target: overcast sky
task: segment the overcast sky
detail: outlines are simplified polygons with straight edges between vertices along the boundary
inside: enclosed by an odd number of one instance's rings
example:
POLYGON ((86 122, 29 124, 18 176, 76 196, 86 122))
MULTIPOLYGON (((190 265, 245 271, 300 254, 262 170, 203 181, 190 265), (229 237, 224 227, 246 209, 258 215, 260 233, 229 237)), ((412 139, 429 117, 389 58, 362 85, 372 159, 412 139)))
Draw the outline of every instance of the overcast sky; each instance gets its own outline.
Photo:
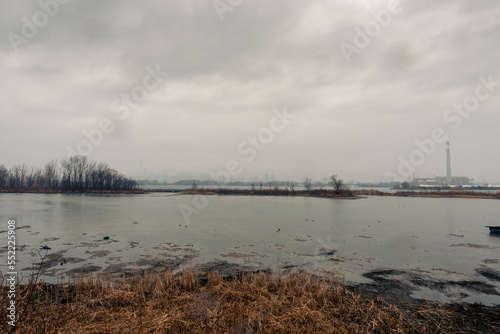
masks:
POLYGON ((72 0, 12 1, 2 0, 0 14, 0 164, 26 163, 40 166, 53 159, 62 160, 72 151, 87 154, 91 160, 102 161, 131 177, 142 166, 149 171, 168 170, 169 174, 190 173, 194 174, 225 171, 229 161, 235 178, 273 174, 278 178, 324 177, 336 173, 346 180, 382 181, 389 177, 405 177, 413 167, 417 176, 445 175, 445 138, 451 142, 452 175, 466 175, 479 181, 500 182, 500 2, 496 0, 401 1, 399 5, 383 0, 266 1, 262 0, 83 1, 72 0), (450 110, 463 103, 470 111, 450 110), (419 149, 415 140, 426 141, 425 149, 419 149), (84 135, 85 130, 94 143, 84 135))

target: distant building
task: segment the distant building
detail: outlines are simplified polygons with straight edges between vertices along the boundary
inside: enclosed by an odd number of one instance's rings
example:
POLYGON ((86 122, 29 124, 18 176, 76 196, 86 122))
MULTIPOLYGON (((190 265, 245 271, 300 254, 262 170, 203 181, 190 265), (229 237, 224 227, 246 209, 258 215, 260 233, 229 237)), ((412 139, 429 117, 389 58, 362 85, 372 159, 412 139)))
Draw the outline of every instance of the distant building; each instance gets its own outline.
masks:
POLYGON ((448 183, 448 176, 438 176, 440 177, 428 178, 414 178, 410 185, 413 186, 444 186, 451 185, 455 186, 466 185, 472 185, 471 179, 465 176, 451 176, 451 181, 452 182, 448 183))
POLYGON ((414 178, 410 185, 414 187, 421 186, 453 186, 470 185, 472 184, 472 180, 465 176, 451 176, 451 166, 450 149, 449 142, 446 142, 446 172, 447 172, 445 177, 423 178, 414 178))

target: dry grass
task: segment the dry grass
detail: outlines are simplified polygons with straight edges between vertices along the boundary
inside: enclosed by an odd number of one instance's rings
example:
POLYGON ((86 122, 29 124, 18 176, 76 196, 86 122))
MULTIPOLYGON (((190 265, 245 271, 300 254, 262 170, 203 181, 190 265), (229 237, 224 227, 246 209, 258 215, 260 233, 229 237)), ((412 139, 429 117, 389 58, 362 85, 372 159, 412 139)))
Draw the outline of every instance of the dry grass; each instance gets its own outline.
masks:
MULTIPOLYGON (((17 302, 18 315, 23 314, 16 327, 17 333, 280 333, 500 333, 500 325, 496 321, 499 317, 498 310, 475 305, 476 310, 461 313, 448 304, 393 305, 379 299, 371 300, 350 292, 339 282, 329 282, 307 274, 295 274, 284 278, 275 274, 243 274, 228 281, 211 272, 201 278, 192 269, 186 269, 181 275, 175 276, 170 272, 159 274, 138 274, 127 280, 123 278, 116 280, 95 276, 80 278, 71 284, 59 285, 30 284, 18 287, 17 302)), ((2 332, 7 333, 11 328, 6 323, 7 291, 4 285, 0 298, 1 309, 0 313, 2 332)))

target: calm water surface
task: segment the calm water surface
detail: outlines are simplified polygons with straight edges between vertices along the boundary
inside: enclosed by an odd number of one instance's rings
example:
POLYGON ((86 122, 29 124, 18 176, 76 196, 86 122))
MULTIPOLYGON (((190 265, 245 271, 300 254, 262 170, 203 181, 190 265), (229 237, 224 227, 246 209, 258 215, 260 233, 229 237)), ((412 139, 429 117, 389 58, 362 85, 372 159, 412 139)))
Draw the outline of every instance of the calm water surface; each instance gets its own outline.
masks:
MULTIPOLYGON (((357 282, 369 281, 360 274, 379 268, 390 268, 419 271, 435 279, 476 280, 488 282, 500 289, 499 281, 488 280, 477 274, 476 269, 483 268, 500 271, 500 237, 490 235, 485 225, 500 225, 500 206, 497 200, 473 199, 375 197, 353 200, 289 197, 210 196, 207 203, 194 196, 154 193, 142 195, 9 194, 0 194, 0 230, 6 231, 8 219, 15 219, 18 227, 29 226, 16 230, 17 254, 17 269, 23 275, 27 275, 34 261, 38 261, 36 251, 41 245, 50 246, 50 267, 45 270, 45 281, 56 281, 76 272, 83 267, 89 270, 116 271, 149 267, 163 260, 178 260, 190 265, 216 260, 275 269, 293 266, 321 273, 328 273, 357 282), (180 208, 196 208, 197 199, 200 210, 182 213, 180 208), (103 240, 103 236, 109 236, 111 240, 103 240)), ((480 300, 500 304, 500 299, 495 296, 471 296, 469 300, 480 300)), ((1 255, 6 259, 6 247, 7 233, 0 233, 1 255)), ((440 298, 434 292, 421 289, 419 297, 440 298)), ((2 274, 8 271, 2 266, 2 274)))

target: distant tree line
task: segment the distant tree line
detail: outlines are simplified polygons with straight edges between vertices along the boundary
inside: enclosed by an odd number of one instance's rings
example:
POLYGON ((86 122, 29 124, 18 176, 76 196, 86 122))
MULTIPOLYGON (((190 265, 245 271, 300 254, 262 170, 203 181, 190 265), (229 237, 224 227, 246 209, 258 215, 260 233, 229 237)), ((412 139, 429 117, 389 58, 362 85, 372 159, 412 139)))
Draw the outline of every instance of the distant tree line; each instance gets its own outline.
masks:
POLYGON ((86 156, 77 155, 66 158, 60 163, 55 160, 46 163, 44 167, 27 166, 25 163, 13 165, 9 170, 4 165, 0 165, 0 188, 14 190, 49 190, 53 191, 57 190, 68 191, 130 191, 136 189, 136 182, 111 168, 107 164, 89 161, 86 156))

